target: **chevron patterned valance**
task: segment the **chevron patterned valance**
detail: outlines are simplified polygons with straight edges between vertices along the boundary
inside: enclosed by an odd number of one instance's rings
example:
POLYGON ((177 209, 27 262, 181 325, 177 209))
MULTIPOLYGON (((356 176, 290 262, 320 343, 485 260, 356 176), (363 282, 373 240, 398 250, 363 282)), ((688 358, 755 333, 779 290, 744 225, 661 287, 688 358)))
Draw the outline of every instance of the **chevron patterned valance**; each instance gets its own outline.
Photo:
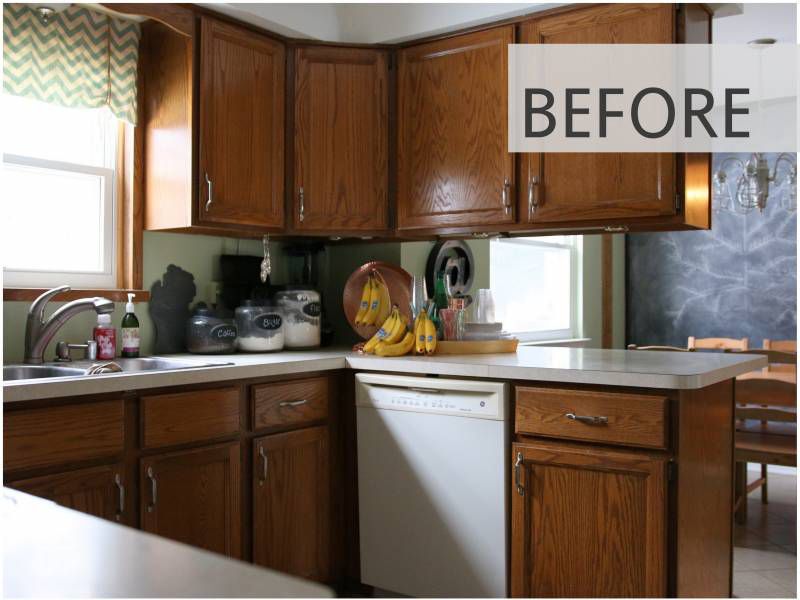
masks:
POLYGON ((44 23, 35 8, 25 4, 3 4, 4 90, 9 93, 70 107, 98 108, 108 105, 115 116, 134 124, 136 120, 136 83, 140 29, 138 24, 75 5, 55 14, 44 23))

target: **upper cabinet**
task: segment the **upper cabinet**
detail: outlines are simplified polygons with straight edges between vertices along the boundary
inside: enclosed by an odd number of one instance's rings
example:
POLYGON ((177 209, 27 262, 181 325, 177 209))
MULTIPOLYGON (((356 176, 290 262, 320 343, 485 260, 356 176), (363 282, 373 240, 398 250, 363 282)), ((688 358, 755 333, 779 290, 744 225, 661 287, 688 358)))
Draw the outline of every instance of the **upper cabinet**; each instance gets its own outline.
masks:
MULTIPOLYGON (((547 223, 607 220, 673 215, 679 210, 675 186, 675 155, 648 153, 551 153, 547 154, 524 154, 520 156, 520 170, 521 222, 547 223)), ((523 23, 520 30, 520 44, 610 44, 617 43, 636 44, 653 43, 672 44, 675 38, 675 17, 673 5, 642 4, 638 5, 603 5, 554 15, 523 23)))
POLYGON ((284 148, 285 50, 283 44, 267 36, 206 16, 197 17, 193 11, 180 5, 171 5, 183 18, 184 28, 178 29, 169 21, 164 24, 154 20, 143 23, 140 66, 142 86, 144 91, 141 142, 144 182, 144 223, 146 229, 231 233, 281 231, 284 226, 284 148))
POLYGON ((397 160, 397 195, 398 229, 441 229, 482 225, 505 225, 514 223, 513 197, 514 159, 507 149, 507 46, 514 42, 514 26, 505 26, 405 48, 399 52, 398 69, 397 160))
POLYGON ((294 104, 294 181, 291 222, 295 230, 304 232, 327 231, 379 232, 388 229, 388 68, 387 51, 318 46, 297 48, 295 59, 294 104))
POLYGON ((282 228, 284 223, 284 130, 285 52, 283 45, 267 37, 203 16, 201 23, 199 122, 199 164, 200 190, 197 209, 199 222, 261 228, 282 228))

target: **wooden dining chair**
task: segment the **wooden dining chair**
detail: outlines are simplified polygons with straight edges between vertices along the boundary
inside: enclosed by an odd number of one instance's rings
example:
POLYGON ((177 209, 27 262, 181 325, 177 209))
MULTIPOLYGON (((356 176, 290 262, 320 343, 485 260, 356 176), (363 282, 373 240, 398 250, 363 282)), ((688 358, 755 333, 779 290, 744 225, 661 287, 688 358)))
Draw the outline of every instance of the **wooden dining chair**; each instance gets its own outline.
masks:
POLYGON ((673 346, 661 345, 639 346, 635 344, 628 344, 627 347, 628 350, 655 351, 683 352, 689 352, 694 350, 692 349, 673 346))
MULTIPOLYGON (((762 503, 768 503, 767 465, 796 466, 796 439, 797 419, 796 378, 785 372, 770 372, 757 371, 738 377, 735 384, 735 502, 734 509, 737 523, 746 523, 748 494, 760 487, 762 491, 762 503), (761 464, 760 477, 751 483, 747 483, 747 465, 750 461, 761 464)), ((754 350, 747 350, 745 354, 758 354, 766 356, 770 365, 796 366, 796 354, 771 350, 754 350)))
POLYGON ((733 338, 697 338, 691 335, 688 339, 687 347, 692 350, 699 349, 722 350, 734 350, 743 351, 748 349, 748 338, 737 339, 733 338))
MULTIPOLYGON (((797 340, 776 340, 764 339, 762 346, 764 350, 774 350, 782 352, 796 353, 797 340)), ((796 372, 796 365, 771 364, 764 368, 768 371, 787 372, 796 372)))

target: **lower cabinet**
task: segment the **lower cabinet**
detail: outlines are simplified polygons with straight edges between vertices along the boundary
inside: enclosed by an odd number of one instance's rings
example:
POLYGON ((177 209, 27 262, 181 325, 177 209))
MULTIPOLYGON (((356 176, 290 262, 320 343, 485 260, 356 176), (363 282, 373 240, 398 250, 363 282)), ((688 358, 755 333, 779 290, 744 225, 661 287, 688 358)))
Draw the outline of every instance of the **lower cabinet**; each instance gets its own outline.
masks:
POLYGON ((223 444, 165 453, 143 458, 140 463, 140 494, 141 526, 143 530, 205 549, 237 558, 241 557, 240 446, 239 441, 223 444))
POLYGON ((666 505, 666 459, 649 452, 609 450, 597 447, 537 441, 513 444, 511 552, 511 594, 515 597, 660 597, 666 596, 666 505))
POLYGON ((62 506, 102 518, 122 523, 129 523, 128 499, 126 495, 126 485, 124 471, 121 464, 116 464, 82 469, 16 481, 7 485, 15 489, 53 501, 62 506))
POLYGON ((253 439, 253 563, 305 578, 328 581, 330 572, 330 464, 328 430, 324 425, 253 439))

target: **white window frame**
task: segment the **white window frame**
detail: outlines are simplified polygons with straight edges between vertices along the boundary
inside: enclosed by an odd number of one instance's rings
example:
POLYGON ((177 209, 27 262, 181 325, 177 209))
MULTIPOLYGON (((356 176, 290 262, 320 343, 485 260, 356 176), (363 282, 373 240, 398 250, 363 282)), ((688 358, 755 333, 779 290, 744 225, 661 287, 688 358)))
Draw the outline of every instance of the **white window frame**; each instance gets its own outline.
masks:
POLYGON ((546 237, 518 237, 502 238, 492 241, 495 243, 514 244, 552 248, 564 248, 570 250, 570 328, 528 332, 524 331, 507 331, 522 343, 576 339, 581 337, 582 319, 582 267, 583 237, 579 235, 571 236, 570 243, 556 243, 545 241, 546 237))
MULTIPOLYGON (((65 284, 78 288, 112 289, 117 287, 117 229, 115 169, 64 162, 10 154, 3 154, 3 162, 19 166, 99 176, 103 178, 102 230, 103 248, 103 264, 105 268, 101 272, 71 271, 21 270, 4 266, 3 273, 4 287, 47 288, 65 284)), ((53 252, 57 252, 59 248, 53 248, 53 252)))

